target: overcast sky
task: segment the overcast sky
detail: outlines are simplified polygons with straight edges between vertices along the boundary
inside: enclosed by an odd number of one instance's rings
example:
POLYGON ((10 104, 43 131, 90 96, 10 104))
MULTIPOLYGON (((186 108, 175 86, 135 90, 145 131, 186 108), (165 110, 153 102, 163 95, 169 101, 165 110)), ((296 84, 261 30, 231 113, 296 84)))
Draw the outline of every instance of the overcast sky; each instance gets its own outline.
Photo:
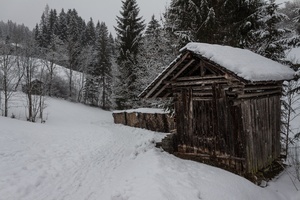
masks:
MULTIPOLYGON (((56 9, 59 14, 62 8, 66 10, 75 8, 80 16, 87 22, 91 16, 95 24, 99 20, 105 22, 108 27, 109 31, 114 34, 114 28, 112 27, 116 25, 116 16, 120 16, 119 10, 120 12, 122 4, 120 0, 0 0, 0 20, 4 21, 11 20, 19 24, 23 24, 27 26, 31 29, 34 28, 35 24, 39 23, 42 13, 48 3, 50 9, 56 9)), ((140 14, 144 19, 147 24, 154 13, 158 20, 161 14, 165 11, 166 6, 170 3, 171 0, 136 0, 140 8, 140 14)), ((276 0, 277 3, 285 2, 287 0, 276 0)))
MULTIPOLYGON (((114 32, 113 26, 116 26, 116 16, 120 16, 120 12, 122 5, 121 0, 0 0, 0 20, 4 21, 11 20, 19 24, 23 24, 27 26, 31 29, 35 27, 36 23, 40 23, 41 16, 47 4, 49 5, 50 9, 56 9, 59 14, 64 7, 65 12, 69 9, 75 8, 80 16, 87 22, 92 17, 95 24, 98 20, 101 22, 105 22, 108 27, 109 31, 114 32)), ((148 23, 154 13, 158 20, 161 14, 165 11, 165 7, 170 4, 170 0, 137 0, 138 5, 140 9, 140 15, 144 18, 146 23, 148 23)))

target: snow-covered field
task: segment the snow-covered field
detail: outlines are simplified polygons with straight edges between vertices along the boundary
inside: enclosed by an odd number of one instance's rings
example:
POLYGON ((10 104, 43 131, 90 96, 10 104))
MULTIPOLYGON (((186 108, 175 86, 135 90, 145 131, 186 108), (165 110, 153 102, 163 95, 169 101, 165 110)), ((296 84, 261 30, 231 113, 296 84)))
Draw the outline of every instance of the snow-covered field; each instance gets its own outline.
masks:
MULTIPOLYGON (((179 159, 154 147, 154 142, 162 139, 166 134, 113 124, 112 113, 98 109, 57 99, 48 98, 45 113, 47 117, 45 124, 27 122, 22 120, 0 117, 0 200, 7 200, 140 200, 258 200, 300 200, 300 192, 296 190, 295 185, 300 191, 300 183, 291 177, 291 173, 284 172, 277 178, 269 182, 265 189, 255 185, 243 178, 223 170, 199 163, 179 159)), ((16 117, 21 116, 25 108, 13 107, 16 117)), ((22 104, 19 95, 15 95, 15 105, 22 104)))

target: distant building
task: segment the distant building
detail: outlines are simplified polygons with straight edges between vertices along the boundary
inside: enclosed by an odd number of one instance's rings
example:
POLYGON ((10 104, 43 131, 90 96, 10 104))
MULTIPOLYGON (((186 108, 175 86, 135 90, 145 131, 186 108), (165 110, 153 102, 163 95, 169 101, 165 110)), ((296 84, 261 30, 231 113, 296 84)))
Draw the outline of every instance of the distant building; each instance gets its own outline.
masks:
POLYGON ((44 83, 41 81, 37 79, 34 79, 34 80, 29 83, 31 84, 24 84, 22 87, 22 91, 27 94, 30 89, 31 92, 30 93, 34 95, 43 95, 44 87, 44 83))

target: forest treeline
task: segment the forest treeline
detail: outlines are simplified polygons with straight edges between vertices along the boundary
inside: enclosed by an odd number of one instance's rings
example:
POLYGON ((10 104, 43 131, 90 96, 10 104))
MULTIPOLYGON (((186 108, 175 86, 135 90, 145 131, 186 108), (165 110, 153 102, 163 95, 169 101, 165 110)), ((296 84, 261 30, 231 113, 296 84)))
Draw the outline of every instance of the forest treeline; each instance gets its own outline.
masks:
MULTIPOLYGON (((277 61, 285 63, 285 51, 300 45, 300 1, 287 2, 281 9, 273 0, 266 1, 262 0, 189 0, 172 0, 162 16, 153 16, 149 22, 145 22, 139 11, 139 7, 136 0, 124 0, 120 9, 120 15, 116 16, 115 37, 109 32, 105 22, 89 20, 85 21, 75 9, 63 10, 59 11, 52 9, 47 5, 34 29, 30 31, 25 25, 18 25, 10 21, 6 22, 0 22, 1 55, 30 56, 44 60, 46 68, 42 77, 38 78, 46 85, 43 95, 56 96, 66 98, 106 109, 124 109, 150 104, 137 98, 142 89, 148 84, 177 56, 179 49, 189 42, 201 42, 234 46, 247 49, 277 61), (56 64, 68 68, 68 81, 60 80, 55 71, 56 64), (75 87, 73 77, 74 71, 82 72, 82 80, 80 87, 75 87)), ((9 62, 2 57, 1 62, 1 70, 9 62)), ((19 73, 25 73, 18 60, 19 73)), ((2 89, 6 84, 4 78, 1 78, 2 89)), ((5 72, 0 75, 5 77, 5 72)))

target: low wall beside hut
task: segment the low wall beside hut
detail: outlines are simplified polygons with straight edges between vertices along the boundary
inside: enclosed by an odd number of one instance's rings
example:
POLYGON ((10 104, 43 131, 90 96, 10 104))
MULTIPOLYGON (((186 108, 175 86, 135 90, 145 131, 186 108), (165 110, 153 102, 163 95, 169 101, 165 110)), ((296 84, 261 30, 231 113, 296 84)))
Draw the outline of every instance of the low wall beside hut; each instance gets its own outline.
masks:
POLYGON ((174 118, 172 117, 167 113, 160 109, 141 108, 139 109, 128 110, 114 111, 113 113, 114 123, 119 124, 121 124, 133 127, 142 128, 153 131, 162 132, 168 133, 175 129, 175 127, 174 118))

